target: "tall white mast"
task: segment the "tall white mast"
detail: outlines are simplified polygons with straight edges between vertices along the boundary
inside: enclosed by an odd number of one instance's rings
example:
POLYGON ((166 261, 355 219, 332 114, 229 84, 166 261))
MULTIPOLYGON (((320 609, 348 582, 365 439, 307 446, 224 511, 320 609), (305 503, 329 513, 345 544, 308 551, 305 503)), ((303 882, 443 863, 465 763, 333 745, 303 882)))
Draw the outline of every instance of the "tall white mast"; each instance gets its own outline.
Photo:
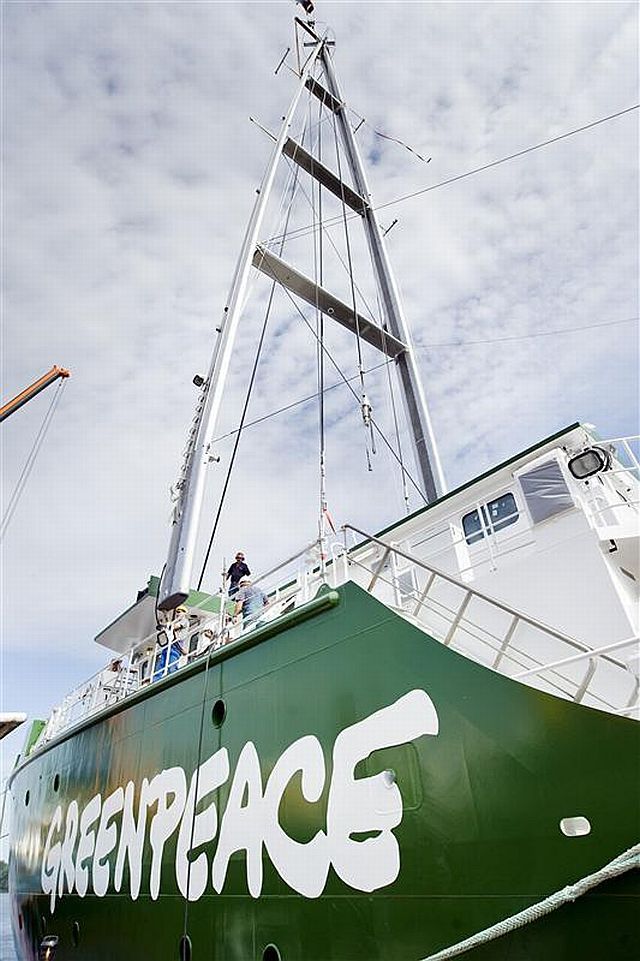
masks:
POLYGON ((284 120, 254 206, 235 271, 229 297, 187 449, 184 469, 178 488, 169 553, 160 589, 159 609, 170 610, 184 602, 190 591, 198 527, 204 498, 206 470, 212 458, 211 445, 221 409, 223 392, 245 299, 251 266, 256 268, 396 361, 417 464, 425 497, 430 503, 446 488, 407 325, 382 234, 372 206, 364 168, 348 118, 326 40, 317 35, 310 24, 295 20, 312 37, 311 50, 300 74, 298 86, 284 120), (355 305, 349 306, 257 243, 278 164, 283 153, 361 216, 384 311, 383 328, 358 314, 355 305), (304 88, 320 99, 324 106, 335 114, 355 190, 350 187, 288 135, 304 88), (326 88, 311 75, 318 59, 323 69, 326 88))
MULTIPOLYGON (((363 209, 363 222, 388 328, 406 347, 395 359, 402 387, 402 394, 411 431, 415 457, 427 502, 431 502, 447 489, 437 449, 430 417, 414 354, 409 331, 382 232, 372 205, 368 202, 363 209)), ((369 202, 371 197, 362 160, 347 114, 344 101, 329 50, 325 44, 320 54, 328 89, 336 103, 335 112, 354 184, 359 194, 369 202)))
POLYGON ((223 392, 232 355, 239 322, 244 305, 248 282, 255 250, 278 165, 300 98, 322 47, 322 42, 319 37, 301 73, 297 88, 280 130, 251 215, 238 261, 204 388, 204 404, 194 427, 195 433, 189 450, 174 512, 172 535, 166 565, 161 584, 158 607, 169 611, 185 601, 190 591, 197 535, 205 488, 206 470, 212 458, 211 445, 221 409, 223 392))

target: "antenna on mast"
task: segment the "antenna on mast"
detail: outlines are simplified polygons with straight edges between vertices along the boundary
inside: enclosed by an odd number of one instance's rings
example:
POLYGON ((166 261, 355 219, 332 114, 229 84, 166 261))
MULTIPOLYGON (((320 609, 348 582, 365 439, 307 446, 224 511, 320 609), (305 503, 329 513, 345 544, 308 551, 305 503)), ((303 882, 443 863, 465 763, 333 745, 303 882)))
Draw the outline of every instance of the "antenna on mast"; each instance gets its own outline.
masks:
POLYGON ((313 14, 315 7, 313 0, 296 0, 296 3, 299 3, 303 8, 308 17, 313 14))

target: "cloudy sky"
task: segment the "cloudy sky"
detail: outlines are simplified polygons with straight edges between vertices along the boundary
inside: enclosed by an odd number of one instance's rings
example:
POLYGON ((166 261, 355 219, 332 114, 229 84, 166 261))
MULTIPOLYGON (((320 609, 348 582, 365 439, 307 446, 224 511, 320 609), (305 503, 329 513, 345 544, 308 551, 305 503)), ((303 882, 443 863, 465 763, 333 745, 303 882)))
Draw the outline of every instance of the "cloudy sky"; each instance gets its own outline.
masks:
MULTIPOLYGON (((293 2, 7 2, 3 9, 3 397, 12 396, 56 362, 73 371, 3 545, 3 708, 41 716, 107 659, 91 640, 165 563, 170 497, 197 394, 190 378, 206 368, 247 220, 272 142, 248 117, 275 132, 296 82, 289 70, 273 71, 292 40, 293 2)), ((447 479, 452 487, 574 420, 593 422, 608 437, 637 433, 637 111, 632 111, 515 159, 440 187, 442 182, 627 109, 638 102, 636 3, 318 2, 318 26, 335 31, 337 67, 357 133, 384 228, 397 221, 388 239, 418 354, 447 479), (376 135, 376 129, 402 141, 415 152, 376 135)), ((206 582, 213 590, 221 563, 241 547, 257 571, 315 537, 317 512, 317 405, 312 401, 245 431, 206 582)), ((381 446, 368 473, 364 433, 354 399, 341 387, 327 401, 328 502, 334 518, 377 530, 403 513, 397 470, 381 446)), ((276 297, 248 419, 259 417, 317 390, 314 338, 286 297, 276 297)), ((5 506, 54 394, 52 388, 3 424, 2 477, 5 506)), ((269 288, 256 282, 256 298, 243 321, 220 435, 237 423, 269 288)), ((232 447, 229 438, 219 441, 220 465, 212 467, 203 536, 206 540, 232 447)), ((366 387, 383 426, 391 423, 386 370, 369 375, 366 387)), ((331 330, 326 341, 348 377, 357 371, 354 339, 331 330)), ((302 229, 284 255, 310 272, 311 235, 302 229)), ((300 122, 310 140, 318 137, 318 103, 302 106, 300 122)), ((301 191, 291 225, 305 228, 314 218, 301 191)), ((336 168, 331 122, 322 123, 322 155, 336 168)), ((23 739, 21 731, 4 744, 3 770, 10 767, 23 739)), ((329 235, 345 256, 340 224, 329 235)), ((349 222, 355 258, 363 247, 349 222)), ((327 262, 339 263, 327 234, 327 262)), ((341 379, 328 364, 327 384, 341 379)), ((264 237, 279 232, 277 217, 264 237)))

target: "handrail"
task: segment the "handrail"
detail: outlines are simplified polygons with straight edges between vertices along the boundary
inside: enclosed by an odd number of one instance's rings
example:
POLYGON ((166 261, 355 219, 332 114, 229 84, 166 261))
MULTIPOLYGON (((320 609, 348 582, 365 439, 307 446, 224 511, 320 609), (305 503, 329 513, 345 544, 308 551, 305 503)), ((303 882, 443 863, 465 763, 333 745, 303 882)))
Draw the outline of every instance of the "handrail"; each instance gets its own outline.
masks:
POLYGON ((639 643, 640 638, 635 636, 598 648, 591 649, 585 652, 575 655, 531 669, 513 675, 514 678, 519 680, 530 676, 534 676, 547 670, 551 670, 566 665, 576 663, 588 658, 601 656, 607 652, 625 647, 635 643, 639 643))
MULTIPOLYGON (((354 553, 368 542, 374 543, 385 549, 389 549, 394 553, 426 571, 432 573, 453 585, 517 618, 523 622, 556 638, 569 646, 588 654, 592 653, 590 648, 572 637, 529 615, 514 608, 502 601, 475 588, 440 569, 429 565, 413 555, 370 534, 350 524, 345 524, 341 526, 345 530, 351 530, 366 540, 352 549, 354 553)), ((602 655, 604 659, 618 667, 626 669, 626 664, 606 655, 602 655)))

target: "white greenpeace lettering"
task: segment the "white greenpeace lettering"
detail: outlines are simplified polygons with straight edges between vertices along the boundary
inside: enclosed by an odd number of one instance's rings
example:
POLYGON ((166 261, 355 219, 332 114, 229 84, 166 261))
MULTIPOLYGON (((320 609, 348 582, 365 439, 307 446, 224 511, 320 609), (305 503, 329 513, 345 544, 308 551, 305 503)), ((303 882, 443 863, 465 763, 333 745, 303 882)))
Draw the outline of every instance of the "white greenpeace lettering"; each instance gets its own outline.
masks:
POLYGON ((125 792, 120 843, 117 856, 114 877, 114 886, 116 891, 120 892, 123 878, 125 861, 129 863, 130 893, 132 899, 137 900, 140 890, 142 871, 142 859, 146 827, 148 780, 144 778, 141 787, 137 822, 133 813, 135 798, 135 785, 133 781, 128 782, 125 792))
POLYGON ((143 778, 139 790, 134 780, 116 788, 104 799, 97 793, 80 811, 77 799, 55 809, 46 836, 41 864, 41 889, 50 899, 51 914, 65 891, 85 897, 91 888, 97 898, 124 889, 133 901, 139 897, 146 851, 150 862, 149 893, 154 901, 160 896, 163 872, 175 846, 175 877, 180 894, 192 902, 203 896, 209 884, 220 894, 225 886, 230 860, 236 852, 245 852, 247 885, 251 897, 260 898, 263 885, 263 846, 280 878, 293 890, 310 899, 322 895, 331 865, 342 882, 357 890, 371 892, 395 882, 401 869, 400 848, 393 832, 403 819, 402 787, 385 772, 369 777, 355 777, 358 764, 377 751, 407 743, 425 735, 438 735, 438 715, 425 691, 417 689, 338 733, 333 748, 333 768, 328 786, 323 748, 315 735, 304 735, 289 745, 275 762, 264 787, 259 756, 253 741, 246 742, 238 758, 225 807, 219 814, 214 793, 230 779, 229 751, 223 747, 204 760, 188 779, 183 768, 176 766, 143 778), (286 812, 289 832, 300 825, 304 842, 291 837, 280 818, 286 812), (324 818, 313 835, 309 820, 324 818), (327 789, 326 816, 318 803, 327 789), (309 806, 318 804, 317 814, 309 806))
POLYGON ((245 744, 239 757, 227 804, 222 820, 218 845, 213 863, 212 878, 214 889, 220 894, 224 885, 229 860, 232 854, 240 850, 246 850, 248 890, 254 899, 260 896, 262 884, 262 785, 259 759, 254 744, 250 741, 245 744), (246 806, 242 803, 246 794, 247 800, 246 806))
POLYGON ((101 795, 94 796, 84 809, 80 821, 80 833, 75 866, 75 876, 76 890, 80 897, 84 897, 88 891, 89 871, 84 862, 93 855, 95 843, 95 833, 91 828, 100 815, 101 809, 101 795))
POLYGON ((403 811, 400 790, 381 773, 372 777, 354 779, 354 770, 358 762, 369 756, 372 751, 411 741, 422 735, 438 733, 438 719, 432 701, 424 691, 414 690, 389 706, 341 732, 336 739, 333 754, 334 765, 327 810, 327 824, 332 866, 341 879, 352 887, 365 891, 373 891, 391 883, 397 878, 400 868, 399 846, 391 830, 400 824, 403 811), (350 838, 353 833, 367 833, 373 831, 379 832, 377 836, 358 841, 350 838))
POLYGON ((183 768, 174 767, 158 774, 151 782, 148 790, 150 802, 158 798, 157 810, 152 820, 150 830, 150 841, 152 852, 150 884, 150 892, 152 899, 156 900, 159 894, 162 860, 165 843, 177 828, 184 809, 186 798, 186 778, 183 768))
POLYGON ((105 801, 103 805, 96 840, 93 861, 93 867, 92 884, 94 893, 99 897, 103 897, 108 890, 110 872, 109 863, 104 861, 116 847, 118 837, 116 825, 110 822, 112 818, 122 810, 124 802, 124 793, 123 788, 119 786, 105 801))
POLYGON ((65 835, 61 848, 61 854, 58 891, 58 897, 63 896, 65 880, 67 884, 67 890, 72 893, 75 881, 75 867, 73 859, 73 854, 77 835, 79 815, 79 808, 76 800, 72 800, 67 810, 65 835))
POLYGON ((330 864, 327 835, 320 829, 310 841, 304 843, 295 841, 286 834, 279 822, 279 809, 285 789, 296 772, 301 771, 301 790, 303 798, 310 803, 317 802, 321 796, 325 781, 325 764, 322 748, 316 736, 309 735, 296 741, 285 750, 271 772, 264 795, 265 811, 265 845, 272 863, 281 877, 290 887, 309 898, 319 897, 324 888, 330 864))
POLYGON ((190 852, 212 840, 216 835, 218 821, 216 803, 212 802, 204 811, 196 812, 197 805, 209 794, 225 783, 229 776, 229 762, 227 748, 221 748, 198 768, 192 777, 179 834, 176 855, 176 878, 179 889, 182 895, 193 901, 198 900, 205 891, 209 872, 207 855, 203 851, 192 861, 188 860, 190 852))
POLYGON ((62 809, 59 805, 54 813, 47 836, 41 870, 41 885, 43 893, 50 895, 50 912, 54 913, 61 857, 61 842, 57 841, 52 845, 53 833, 60 832, 62 821, 62 809))

